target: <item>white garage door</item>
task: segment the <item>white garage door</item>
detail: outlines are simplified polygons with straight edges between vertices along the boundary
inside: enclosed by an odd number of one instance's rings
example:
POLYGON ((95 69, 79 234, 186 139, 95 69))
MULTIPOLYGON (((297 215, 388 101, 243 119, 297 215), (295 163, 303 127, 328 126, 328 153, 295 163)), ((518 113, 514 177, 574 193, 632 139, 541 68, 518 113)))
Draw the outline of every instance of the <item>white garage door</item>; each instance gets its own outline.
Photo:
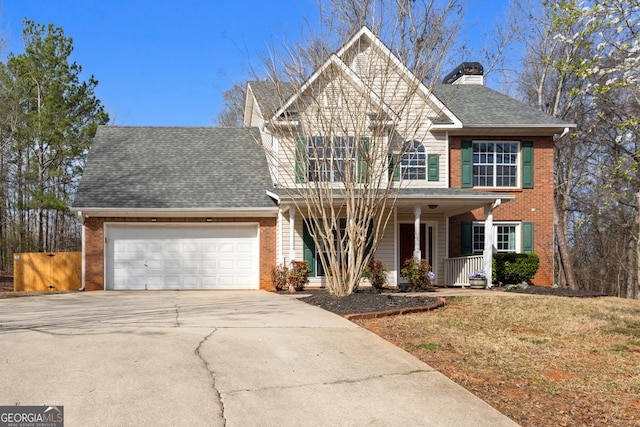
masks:
POLYGON ((143 225, 111 225, 106 227, 107 245, 107 289, 123 290, 196 289, 259 289, 259 255, 258 240, 258 225, 219 224, 203 226, 155 224, 143 225))

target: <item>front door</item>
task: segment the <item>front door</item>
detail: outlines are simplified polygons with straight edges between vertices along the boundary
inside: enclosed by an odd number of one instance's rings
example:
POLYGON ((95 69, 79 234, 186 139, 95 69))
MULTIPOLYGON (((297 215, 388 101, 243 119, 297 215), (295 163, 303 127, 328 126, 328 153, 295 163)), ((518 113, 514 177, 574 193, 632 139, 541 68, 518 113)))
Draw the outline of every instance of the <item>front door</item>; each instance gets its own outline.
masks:
MULTIPOLYGON (((399 265, 401 270, 405 261, 413 256, 413 251, 415 244, 415 236, 414 232, 415 228, 413 224, 400 224, 400 252, 399 265)), ((422 258, 426 259, 430 266, 432 260, 426 257, 428 254, 426 250, 426 230, 427 228, 425 224, 420 224, 420 253, 422 254, 422 258)))

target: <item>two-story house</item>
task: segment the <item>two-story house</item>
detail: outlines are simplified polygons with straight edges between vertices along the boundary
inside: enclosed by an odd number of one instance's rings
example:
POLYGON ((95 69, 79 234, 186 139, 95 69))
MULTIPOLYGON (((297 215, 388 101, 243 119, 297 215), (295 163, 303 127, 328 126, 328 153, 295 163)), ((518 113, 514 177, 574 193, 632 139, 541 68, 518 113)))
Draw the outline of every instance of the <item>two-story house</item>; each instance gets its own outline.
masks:
POLYGON ((426 85, 408 70, 371 31, 364 27, 304 82, 250 82, 247 89, 244 128, 193 128, 99 127, 73 207, 83 223, 83 282, 86 289, 271 289, 270 270, 276 264, 305 259, 311 267, 310 286, 323 286, 327 277, 319 257, 322 250, 310 237, 304 217, 309 211, 297 196, 301 190, 330 186, 338 191, 350 179, 368 187, 394 191, 392 201, 382 209, 387 216, 373 257, 384 262, 390 272, 390 284, 399 284, 402 262, 413 255, 428 260, 436 276, 435 285, 463 285, 468 272, 480 268, 490 271, 492 252, 536 252, 540 257, 540 269, 532 281, 540 286, 553 284, 553 139, 574 125, 557 120, 484 86, 481 65, 465 62, 440 84, 426 85))

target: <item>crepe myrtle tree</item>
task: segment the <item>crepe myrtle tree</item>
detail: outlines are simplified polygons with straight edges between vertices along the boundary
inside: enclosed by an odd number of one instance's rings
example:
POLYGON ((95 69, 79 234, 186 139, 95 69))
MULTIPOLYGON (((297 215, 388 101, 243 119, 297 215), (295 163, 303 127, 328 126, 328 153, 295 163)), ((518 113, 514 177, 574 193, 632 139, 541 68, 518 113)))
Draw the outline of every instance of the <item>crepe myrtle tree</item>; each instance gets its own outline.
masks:
MULTIPOLYGON (((413 55, 411 70, 406 69, 397 58, 404 55, 395 47, 401 39, 406 47, 408 35, 385 31, 385 46, 373 46, 373 56, 353 59, 349 53, 333 54, 326 41, 331 41, 331 29, 323 36, 311 38, 308 46, 300 45, 273 53, 267 62, 269 79, 278 94, 279 104, 266 128, 279 133, 276 142, 261 140, 271 166, 276 185, 302 217, 308 234, 304 237, 313 240, 326 277, 328 291, 337 296, 346 296, 356 291, 366 266, 379 243, 406 177, 401 172, 401 162, 417 155, 416 146, 427 140, 431 120, 442 112, 428 96, 446 52, 456 32, 454 23, 447 21, 447 25, 430 26, 414 47, 424 54, 413 55)), ((356 41, 353 50, 357 56, 362 50, 356 41)), ((391 28, 407 30, 406 26, 396 26, 391 28)))

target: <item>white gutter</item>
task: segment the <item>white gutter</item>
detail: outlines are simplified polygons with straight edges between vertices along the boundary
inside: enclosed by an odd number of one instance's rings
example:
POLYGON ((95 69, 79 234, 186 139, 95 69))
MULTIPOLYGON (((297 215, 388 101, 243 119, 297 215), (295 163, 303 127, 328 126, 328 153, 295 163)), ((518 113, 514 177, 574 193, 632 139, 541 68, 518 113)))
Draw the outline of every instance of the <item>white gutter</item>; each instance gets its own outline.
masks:
POLYGON ((277 194, 268 190, 266 190, 266 194, 271 198, 277 201, 279 205, 280 201, 280 196, 277 194))
POLYGON ((570 127, 569 129, 569 127, 565 127, 562 133, 562 134, 559 135, 558 139, 560 139, 567 135, 569 132, 570 127))
MULTIPOLYGON (((216 209, 206 208, 105 208, 94 208, 88 207, 82 208, 82 213, 84 218, 95 217, 107 217, 111 216, 124 217, 140 217, 144 216, 155 217, 238 217, 265 216, 276 216, 279 210, 277 206, 266 208, 220 208, 216 209)), ((72 208, 71 211, 76 212, 80 212, 80 208, 72 208)))

